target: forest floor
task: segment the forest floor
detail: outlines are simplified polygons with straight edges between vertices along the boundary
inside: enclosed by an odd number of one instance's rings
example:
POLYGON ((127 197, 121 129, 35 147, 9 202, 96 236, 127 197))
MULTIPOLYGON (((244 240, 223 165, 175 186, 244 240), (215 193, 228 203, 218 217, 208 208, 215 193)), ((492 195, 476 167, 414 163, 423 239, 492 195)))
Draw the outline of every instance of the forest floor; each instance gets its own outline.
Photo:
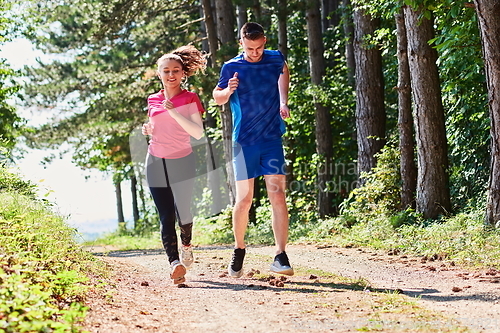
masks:
POLYGON ((248 246, 244 265, 245 275, 238 279, 228 277, 226 271, 232 253, 231 246, 207 246, 194 248, 195 262, 187 274, 185 284, 175 285, 171 282, 166 257, 163 250, 111 251, 97 247, 89 249, 111 266, 113 274, 106 289, 89 293, 87 304, 89 311, 83 327, 90 332, 204 332, 346 332, 369 331, 394 332, 500 332, 500 271, 489 269, 475 271, 458 266, 437 256, 430 258, 410 256, 358 248, 340 248, 308 244, 304 245, 288 245, 287 252, 296 274, 291 277, 282 277, 268 271, 275 250, 269 246, 248 246))

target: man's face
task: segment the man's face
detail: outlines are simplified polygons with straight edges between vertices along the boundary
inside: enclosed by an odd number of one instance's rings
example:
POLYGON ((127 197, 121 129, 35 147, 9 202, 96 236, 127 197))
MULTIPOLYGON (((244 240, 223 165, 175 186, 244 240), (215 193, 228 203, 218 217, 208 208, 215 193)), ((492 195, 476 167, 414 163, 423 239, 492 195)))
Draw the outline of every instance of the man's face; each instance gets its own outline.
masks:
POLYGON ((240 39, 240 44, 242 45, 245 56, 245 60, 252 62, 257 62, 261 60, 264 52, 266 41, 266 37, 264 37, 254 40, 250 40, 246 38, 240 39))

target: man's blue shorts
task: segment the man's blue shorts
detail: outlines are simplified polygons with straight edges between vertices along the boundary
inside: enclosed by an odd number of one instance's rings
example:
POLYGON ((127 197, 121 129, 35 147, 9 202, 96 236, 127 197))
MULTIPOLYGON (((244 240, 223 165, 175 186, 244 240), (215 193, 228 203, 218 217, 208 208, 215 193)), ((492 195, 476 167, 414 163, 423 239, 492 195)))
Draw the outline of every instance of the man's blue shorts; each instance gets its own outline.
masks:
POLYGON ((233 147, 233 163, 236 181, 249 179, 264 175, 274 175, 279 174, 284 175, 286 171, 286 167, 282 142, 281 138, 270 142, 253 145, 243 147, 237 143, 233 147))

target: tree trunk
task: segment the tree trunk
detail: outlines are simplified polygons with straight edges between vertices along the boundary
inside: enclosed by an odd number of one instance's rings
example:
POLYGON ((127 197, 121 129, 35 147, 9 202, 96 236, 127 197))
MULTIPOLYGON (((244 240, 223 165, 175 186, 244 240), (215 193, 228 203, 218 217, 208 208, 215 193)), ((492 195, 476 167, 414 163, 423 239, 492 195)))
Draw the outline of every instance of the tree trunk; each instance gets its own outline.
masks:
POLYGON ((248 21, 247 8, 246 4, 243 2, 241 2, 241 3, 237 5, 237 26, 238 32, 239 32, 243 25, 248 21))
POLYGON ((397 31, 397 46, 398 50, 397 54, 398 62, 398 84, 397 88, 398 94, 398 120, 400 156, 400 171, 402 183, 401 190, 401 206, 402 210, 409 208, 415 208, 415 197, 417 177, 417 170, 415 160, 415 152, 412 111, 411 100, 411 86, 407 48, 407 38, 403 8, 399 13, 395 15, 397 31))
POLYGON ((138 181, 137 186, 137 192, 141 203, 140 208, 141 213, 142 217, 142 223, 140 229, 143 230, 152 230, 157 224, 157 220, 159 219, 152 219, 150 218, 150 214, 147 208, 147 200, 142 181, 138 181))
POLYGON ((352 8, 350 0, 342 0, 342 4, 341 6, 342 10, 343 24, 343 28, 346 41, 345 42, 345 52, 346 62, 348 81, 353 88, 355 85, 355 61, 353 41, 354 35, 354 26, 352 14, 352 8))
MULTIPOLYGON (((221 47, 224 46, 224 54, 221 54, 221 63, 226 60, 236 55, 238 48, 237 39, 234 32, 235 24, 235 15, 231 0, 216 0, 217 24, 217 30, 221 47)), ((232 162, 232 116, 230 110, 229 103, 222 106, 221 119, 223 136, 224 152, 228 180, 229 198, 231 205, 234 204, 235 198, 235 183, 234 172, 232 162)))
POLYGON ((496 227, 500 227, 500 51, 500 2, 493 0, 475 0, 474 2, 478 19, 482 43, 482 49, 484 61, 488 93, 488 105, 490 117, 491 152, 490 171, 486 211, 486 223, 496 227))
MULTIPOLYGON (((323 165, 318 168, 317 182, 318 184, 318 194, 317 203, 320 217, 324 217, 333 213, 332 196, 333 192, 327 187, 333 176, 328 171, 328 164, 332 162, 333 149, 331 127, 331 116, 328 108, 320 103, 315 101, 316 144, 318 154, 321 156, 323 165)), ((308 43, 310 63, 310 67, 311 83, 315 86, 321 86, 325 72, 324 48, 322 39, 320 6, 320 0, 309 0, 306 13, 306 17, 308 34, 308 43)))
MULTIPOLYGON (((211 138, 207 136, 206 152, 207 170, 208 177, 207 181, 207 185, 211 192, 212 202, 210 210, 210 215, 214 215, 219 213, 224 209, 222 200, 223 194, 221 190, 221 183, 220 174, 216 170, 218 169, 220 157, 219 153, 218 144, 214 144, 211 138)), ((206 126, 208 122, 204 122, 204 126, 206 126)))
POLYGON ((139 209, 138 205, 137 188, 137 178, 133 174, 130 179, 131 183, 131 188, 132 204, 134 227, 138 224, 139 220, 139 209))
POLYGON ((354 40, 356 91, 356 123, 358 147, 358 174, 361 175, 361 172, 369 172, 372 168, 376 166, 376 155, 385 144, 385 136, 386 116, 384 104, 384 88, 381 51, 376 47, 366 45, 364 39, 369 35, 373 35, 378 26, 378 20, 374 20, 361 9, 357 8, 354 12, 354 23, 355 27, 354 40))
MULTIPOLYGON (((207 137, 206 152, 207 150, 207 158, 208 186, 212 195, 212 203, 210 211, 210 215, 219 213, 223 208, 223 203, 220 182, 221 181, 219 173, 216 171, 218 164, 217 162, 219 157, 218 152, 218 145, 213 143, 210 137, 207 137)), ((211 0, 202 0, 202 4, 204 13, 207 36, 211 56, 209 66, 216 69, 217 63, 217 51, 219 46, 218 42, 214 11, 213 9, 211 0)), ((204 128, 214 128, 217 126, 217 122, 210 112, 206 112, 204 123, 203 121, 204 128)), ((229 187, 231 182, 228 178, 228 185, 229 187)))
POLYGON ((450 211, 450 200, 447 169, 448 165, 447 148, 447 142, 445 130, 444 113, 442 104, 438 69, 437 64, 437 51, 428 42, 434 37, 433 21, 420 16, 421 12, 405 6, 404 11, 408 42, 409 63, 412 89, 415 104, 414 117, 417 145, 418 174, 417 181, 417 194, 416 207, 418 212, 422 213, 424 218, 436 218, 440 215, 450 211))
POLYGON ((253 22, 260 22, 262 25, 262 10, 260 2, 260 0, 253 0, 252 11, 252 12, 254 16, 253 22))
POLYGON ((115 191, 117 207, 117 211, 118 223, 126 221, 125 220, 123 210, 122 192, 121 187, 121 182, 117 182, 113 185, 115 185, 115 191))
POLYGON ((215 66, 216 62, 216 55, 218 47, 218 43, 216 26, 215 22, 214 15, 212 8, 211 0, 202 0, 202 4, 204 15, 204 19, 209 48, 210 57, 209 58, 209 66, 215 66))
POLYGON ((325 33, 329 27, 333 26, 337 26, 340 22, 340 18, 337 10, 339 7, 339 2, 342 0, 321 0, 321 14, 322 18, 321 20, 322 28, 322 32, 325 33))
POLYGON ((287 43, 288 45, 287 30, 287 13, 288 15, 287 6, 287 0, 277 0, 277 6, 278 28, 278 48, 283 54, 286 60, 288 54, 288 50, 287 43))

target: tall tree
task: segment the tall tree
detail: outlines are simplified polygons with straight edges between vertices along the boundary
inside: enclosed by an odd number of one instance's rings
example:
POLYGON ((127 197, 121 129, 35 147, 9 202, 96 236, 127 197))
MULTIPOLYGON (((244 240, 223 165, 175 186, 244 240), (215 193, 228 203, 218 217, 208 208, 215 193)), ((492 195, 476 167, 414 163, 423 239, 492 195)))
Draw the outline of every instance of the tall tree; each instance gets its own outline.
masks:
MULTIPOLYGON (((216 0, 217 29, 220 45, 220 56, 221 62, 235 55, 237 51, 235 28, 236 24, 234 9, 231 0, 216 0)), ((233 204, 235 199, 235 183, 234 172, 232 164, 232 117, 229 105, 229 103, 222 106, 221 118, 222 126, 224 150, 224 154, 226 162, 227 175, 228 179, 228 186, 230 194, 230 203, 233 204)))
POLYGON ((474 0, 477 15, 480 29, 488 95, 488 106, 490 117, 491 153, 490 172, 488 184, 488 193, 486 211, 486 223, 500 228, 500 51, 500 2, 496 0, 474 0))
MULTIPOLYGON (((329 171, 328 165, 332 162, 333 148, 330 110, 319 101, 315 101, 315 119, 316 129, 315 133, 316 141, 316 148, 321 160, 321 164, 317 171, 318 195, 317 203, 319 214, 322 218, 333 213, 332 192, 328 187, 333 176, 329 171)), ((323 78, 325 74, 325 68, 324 49, 322 36, 320 6, 320 0, 308 0, 306 12, 306 16, 308 35, 308 44, 310 63, 310 69, 311 83, 318 88, 323 82, 323 78)))
POLYGON ((342 15, 343 28, 345 41, 345 54, 347 71, 348 79, 349 83, 354 87, 355 83, 355 61, 353 40, 354 38, 354 26, 352 12, 352 6, 350 0, 343 0, 340 7, 342 15))
POLYGON ((288 45, 287 30, 287 17, 288 13, 287 6, 287 0, 277 0, 277 7, 278 29, 278 48, 283 54, 286 60, 288 54, 288 50, 287 43, 288 45))
POLYGON ((321 22, 322 26, 322 31, 325 32, 329 28, 333 26, 337 26, 340 21, 340 16, 338 10, 341 0, 321 0, 321 14, 322 18, 321 22))
POLYGON ((381 149, 385 143, 386 115, 384 103, 384 82, 382 68, 382 57, 381 52, 378 46, 369 41, 370 36, 373 36, 379 25, 379 20, 366 13, 364 9, 358 7, 354 9, 353 17, 354 27, 355 82, 356 90, 356 125, 358 145, 358 174, 369 171, 376 166, 376 155, 381 149))
POLYGON ((212 7, 212 3, 211 0, 202 0, 202 5, 204 16, 204 20, 208 42, 209 52, 210 55, 208 59, 208 64, 211 68, 216 66, 216 56, 218 48, 217 30, 216 25, 214 11, 212 7))
POLYGON ((402 183, 401 188, 401 204, 403 210, 410 207, 415 208, 415 196, 417 176, 417 170, 415 160, 415 152, 413 124, 411 101, 411 83, 407 48, 408 46, 406 29, 403 8, 395 16, 397 32, 397 47, 398 69, 398 83, 397 87, 398 95, 398 118, 400 157, 400 170, 402 183))
POLYGON ((417 157, 418 165, 417 188, 416 209, 426 218, 435 218, 442 214, 449 212, 451 207, 450 200, 448 173, 447 140, 445 130, 444 114, 441 96, 439 74, 437 64, 437 51, 428 43, 434 36, 433 20, 423 15, 422 9, 413 9, 409 6, 404 7, 405 23, 407 31, 409 63, 412 91, 415 103, 414 116, 417 146, 417 157))
POLYGON ((137 186, 137 179, 135 175, 132 175, 130 178, 131 191, 132 197, 132 209, 134 224, 134 226, 137 226, 139 222, 140 214, 138 199, 138 191, 139 193, 137 186))
POLYGON ((123 222, 125 222, 125 219, 123 209, 123 203, 122 196, 121 181, 117 179, 115 180, 114 181, 115 189, 115 193, 117 204, 117 221, 118 223, 123 222))

